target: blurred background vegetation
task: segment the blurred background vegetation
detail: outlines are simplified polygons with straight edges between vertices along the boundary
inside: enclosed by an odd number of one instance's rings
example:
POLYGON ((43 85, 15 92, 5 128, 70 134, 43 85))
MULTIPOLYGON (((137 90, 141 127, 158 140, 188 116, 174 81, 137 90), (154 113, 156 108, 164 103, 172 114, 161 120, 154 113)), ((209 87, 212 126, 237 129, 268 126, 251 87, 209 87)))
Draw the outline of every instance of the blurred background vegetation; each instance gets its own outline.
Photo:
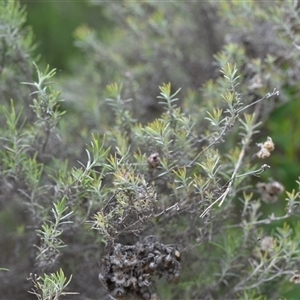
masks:
MULTIPOLYGON (((68 123, 61 122, 60 129, 67 138, 63 141, 67 146, 62 156, 70 159, 70 165, 85 155, 85 146, 93 132, 105 132, 110 123, 110 116, 104 114, 108 109, 106 104, 99 101, 105 97, 104 89, 107 84, 116 81, 124 83, 125 97, 139 100, 136 107, 135 115, 142 123, 151 120, 161 113, 155 98, 158 93, 158 85, 170 81, 175 90, 182 86, 183 107, 193 96, 201 107, 201 98, 198 94, 203 84, 209 79, 219 76, 214 64, 215 59, 213 55, 219 52, 227 41, 233 41, 241 45, 247 52, 254 44, 259 46, 255 50, 258 56, 265 54, 264 46, 260 47, 261 40, 254 35, 255 27, 249 35, 251 40, 245 40, 244 28, 235 27, 227 20, 218 15, 215 8, 216 3, 201 5, 196 2, 167 2, 155 3, 151 1, 140 2, 130 1, 111 2, 103 1, 30 1, 22 0, 21 3, 26 6, 27 14, 26 24, 32 28, 37 44, 34 54, 39 57, 38 63, 42 70, 47 64, 58 69, 58 75, 55 80, 62 91, 62 95, 65 100, 61 109, 66 109, 69 116, 68 123), (232 35, 228 34, 233 27, 232 35)), ((271 111, 258 137, 271 135, 276 145, 276 150, 268 162, 273 167, 271 172, 285 187, 287 191, 297 187, 295 181, 300 173, 300 126, 299 115, 300 111, 299 90, 297 84, 284 83, 282 87, 284 100, 271 111)), ((276 204, 276 208, 265 205, 265 214, 272 212, 280 215, 284 205, 276 204)), ((288 299, 296 299, 300 289, 296 288, 283 295, 288 299)), ((263 7, 265 1, 251 1, 263 7)), ((269 173, 261 175, 263 179, 271 176, 269 173)), ((7 222, 6 217, 1 215, 2 223, 7 222)), ((286 75, 281 71, 279 81, 286 75)), ((273 43, 272 36, 266 42, 273 43)), ((246 54, 245 59, 249 58, 252 54, 246 54)), ((271 232, 273 227, 266 229, 271 232)))
POLYGON ((20 3, 26 6, 27 14, 27 20, 26 24, 32 27, 36 38, 37 43, 36 54, 41 56, 41 63, 50 65, 66 73, 71 72, 72 65, 82 62, 82 54, 74 44, 74 33, 76 28, 84 24, 96 29, 100 39, 105 40, 110 30, 114 25, 114 21, 106 16, 104 6, 92 6, 89 1, 35 1, 21 0, 20 3))

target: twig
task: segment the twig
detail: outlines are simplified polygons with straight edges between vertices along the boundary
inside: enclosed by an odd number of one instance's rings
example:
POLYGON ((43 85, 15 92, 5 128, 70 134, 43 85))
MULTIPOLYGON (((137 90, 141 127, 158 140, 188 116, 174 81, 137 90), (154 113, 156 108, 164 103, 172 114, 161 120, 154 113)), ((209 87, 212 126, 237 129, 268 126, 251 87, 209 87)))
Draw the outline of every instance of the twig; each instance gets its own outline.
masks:
POLYGON ((226 228, 234 228, 248 226, 258 225, 265 224, 269 224, 274 221, 281 221, 286 219, 292 216, 294 214, 290 214, 288 213, 282 216, 276 217, 272 212, 272 214, 268 216, 268 218, 262 220, 254 221, 256 222, 251 222, 243 223, 232 225, 227 226, 226 228))
POLYGON ((179 206, 177 201, 175 204, 165 209, 158 214, 154 216, 157 217, 170 210, 174 208, 175 208, 177 212, 179 210, 179 206))
POLYGON ((273 96, 277 96, 279 95, 279 91, 275 88, 274 89, 271 93, 268 93, 263 97, 243 107, 238 110, 238 114, 250 107, 258 103, 259 103, 264 100, 273 96))
MULTIPOLYGON (((261 285, 261 284, 272 280, 280 276, 285 275, 292 275, 296 272, 291 270, 284 271, 280 270, 273 275, 265 279, 257 280, 258 281, 253 284, 248 286, 243 285, 246 284, 244 283, 250 280, 250 278, 248 277, 239 283, 234 289, 235 292, 243 290, 247 290, 256 288, 261 285)), ((262 275, 263 275, 267 272, 266 271, 265 269, 262 275)), ((255 275, 254 271, 253 273, 251 274, 255 275)), ((272 266, 275 267, 275 266, 276 265, 272 266)), ((253 277, 255 276, 251 276, 253 277)))
POLYGON ((202 218, 205 216, 210 209, 212 207, 219 202, 220 202, 219 206, 221 206, 232 187, 233 181, 241 165, 242 160, 245 154, 245 150, 248 145, 248 143, 244 143, 243 147, 241 151, 237 162, 235 166, 235 168, 230 179, 227 187, 224 193, 212 203, 208 206, 200 216, 202 218))
POLYGON ((208 206, 200 216, 202 218, 205 216, 212 206, 213 206, 220 201, 219 206, 221 206, 222 205, 232 186, 234 179, 245 176, 252 175, 256 176, 262 173, 267 169, 271 167, 270 166, 265 164, 261 166, 258 170, 256 170, 239 175, 236 175, 237 172, 241 164, 244 153, 243 149, 242 148, 238 161, 230 179, 229 180, 225 185, 226 186, 227 184, 227 187, 224 193, 223 192, 219 198, 218 198, 212 203, 208 206))
MULTIPOLYGON (((233 184, 234 179, 245 175, 261 173, 265 171, 265 170, 270 167, 268 165, 264 165, 258 170, 249 173, 249 172, 238 176, 236 175, 241 166, 243 158, 244 158, 245 154, 247 148, 250 143, 253 132, 249 131, 247 139, 244 140, 243 145, 243 146, 239 155, 239 157, 231 177, 227 184, 228 184, 226 189, 224 193, 223 192, 221 196, 208 206, 200 216, 202 218, 204 217, 211 208, 212 207, 219 202, 219 207, 222 205, 225 199, 230 191, 233 184)), ((274 88, 273 92, 266 95, 262 98, 255 102, 247 106, 240 110, 239 109, 239 113, 246 108, 251 107, 254 103, 258 103, 257 104, 255 108, 254 113, 257 119, 258 112, 260 105, 259 105, 261 101, 272 96, 276 94, 277 96, 277 92, 274 88)))

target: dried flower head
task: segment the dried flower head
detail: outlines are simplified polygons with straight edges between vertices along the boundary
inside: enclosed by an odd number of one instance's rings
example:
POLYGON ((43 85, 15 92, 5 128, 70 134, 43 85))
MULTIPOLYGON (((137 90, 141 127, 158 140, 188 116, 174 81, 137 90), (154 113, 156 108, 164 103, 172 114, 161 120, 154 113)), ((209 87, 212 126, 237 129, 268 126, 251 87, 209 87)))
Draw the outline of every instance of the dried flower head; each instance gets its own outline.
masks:
POLYGON ((262 200, 267 203, 273 203, 277 201, 278 199, 278 195, 284 192, 284 186, 280 183, 277 181, 272 181, 268 183, 259 182, 256 186, 258 190, 262 197, 262 200))
POLYGON ((276 242, 274 238, 270 236, 268 236, 264 237, 261 241, 261 250, 262 250, 268 253, 272 253, 274 250, 274 249, 276 242))
POLYGON ((127 278, 126 277, 124 273, 125 272, 120 271, 116 271, 114 274, 113 278, 112 276, 112 281, 116 283, 115 284, 118 286, 121 286, 125 284, 127 278))
POLYGON ((257 146, 261 148, 260 149, 258 153, 257 152, 257 157, 264 159, 270 156, 271 153, 275 148, 274 142, 273 142, 271 137, 267 137, 267 140, 263 143, 258 143, 257 146))
POLYGON ((133 253, 127 253, 125 258, 124 265, 127 266, 135 266, 138 262, 136 255, 133 253))
POLYGON ((154 153, 150 155, 147 160, 148 162, 149 167, 152 168, 157 168, 160 164, 159 155, 158 153, 154 153))
POLYGON ((115 254, 111 256, 110 260, 112 261, 110 262, 118 266, 123 266, 125 257, 124 256, 121 252, 116 252, 115 254))
POLYGON ((289 281, 294 283, 296 284, 300 284, 300 273, 299 275, 298 271, 295 271, 294 275, 291 277, 289 281))

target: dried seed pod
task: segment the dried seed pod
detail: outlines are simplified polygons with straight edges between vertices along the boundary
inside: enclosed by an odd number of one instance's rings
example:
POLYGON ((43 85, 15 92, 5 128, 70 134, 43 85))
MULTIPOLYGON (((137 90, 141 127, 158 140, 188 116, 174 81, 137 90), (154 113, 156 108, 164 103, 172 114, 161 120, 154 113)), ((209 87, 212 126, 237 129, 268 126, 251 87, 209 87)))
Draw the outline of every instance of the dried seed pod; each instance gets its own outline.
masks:
POLYGON ((158 153, 154 153, 150 155, 147 160, 148 162, 149 167, 152 168, 157 168, 160 164, 159 155, 158 153))

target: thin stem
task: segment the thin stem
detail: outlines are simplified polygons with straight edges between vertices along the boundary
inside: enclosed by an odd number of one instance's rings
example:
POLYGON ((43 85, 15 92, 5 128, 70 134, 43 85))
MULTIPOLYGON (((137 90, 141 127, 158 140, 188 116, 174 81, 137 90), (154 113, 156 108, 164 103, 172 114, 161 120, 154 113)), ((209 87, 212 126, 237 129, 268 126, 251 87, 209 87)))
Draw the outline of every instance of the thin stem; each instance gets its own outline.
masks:
POLYGON ((223 192, 219 198, 218 198, 212 203, 208 206, 200 216, 202 218, 204 217, 211 208, 212 207, 220 201, 219 206, 221 206, 229 192, 230 192, 233 182, 240 167, 245 154, 245 150, 248 145, 248 141, 247 143, 245 142, 240 153, 238 160, 236 164, 233 172, 231 177, 229 181, 226 189, 224 193, 223 192))
POLYGON ((245 106, 238 110, 238 114, 250 107, 261 102, 262 101, 273 96, 277 96, 279 95, 279 91, 276 90, 276 88, 271 92, 273 93, 269 93, 264 96, 264 97, 257 100, 245 106))

